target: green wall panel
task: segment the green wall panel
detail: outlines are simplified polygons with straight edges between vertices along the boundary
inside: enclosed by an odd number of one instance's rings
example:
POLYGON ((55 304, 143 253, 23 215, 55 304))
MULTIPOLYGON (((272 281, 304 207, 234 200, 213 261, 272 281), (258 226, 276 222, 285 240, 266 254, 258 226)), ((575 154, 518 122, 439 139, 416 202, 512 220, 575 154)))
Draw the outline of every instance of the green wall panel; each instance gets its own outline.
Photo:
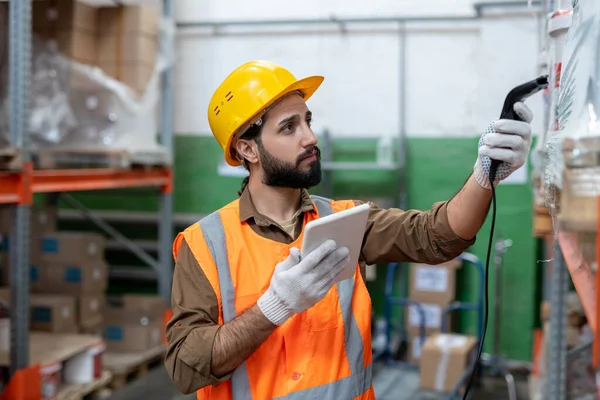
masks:
MULTIPOLYGON (((502 312, 501 348, 507 357, 514 359, 530 360, 532 333, 536 312, 536 263, 535 242, 532 236, 532 194, 529 185, 501 185, 498 191, 498 203, 496 235, 512 239, 513 245, 505 255, 502 312)), ((451 198, 461 187, 471 172, 476 156, 477 137, 469 138, 412 138, 408 140, 407 183, 409 208, 426 210, 435 202, 451 198)), ((174 201, 176 213, 210 213, 237 197, 241 178, 217 176, 217 164, 222 155, 219 145, 210 137, 185 135, 176 137, 175 144, 176 157, 174 201)), ((376 197, 396 194, 398 178, 393 172, 346 171, 335 173, 333 184, 335 198, 365 195, 376 197)), ((146 191, 114 191, 101 194, 78 194, 78 198, 91 208, 148 211, 157 210, 158 197, 146 191)), ((335 160, 371 160, 375 150, 375 141, 345 141, 335 143, 333 152, 335 160)), ((458 296, 460 300, 475 301, 479 287, 475 269, 466 264, 459 273, 458 296)), ((375 310, 380 316, 383 311, 383 295, 386 266, 378 266, 378 280, 369 284, 375 310)), ((488 246, 489 217, 471 251, 483 261, 488 246)), ((460 317, 462 332, 475 333, 475 315, 466 313, 460 317)), ((490 316, 485 351, 490 351, 493 338, 493 316, 490 316)), ((493 276, 490 276, 490 300, 494 295, 493 276)), ((318 186, 313 192, 321 192, 318 186)))

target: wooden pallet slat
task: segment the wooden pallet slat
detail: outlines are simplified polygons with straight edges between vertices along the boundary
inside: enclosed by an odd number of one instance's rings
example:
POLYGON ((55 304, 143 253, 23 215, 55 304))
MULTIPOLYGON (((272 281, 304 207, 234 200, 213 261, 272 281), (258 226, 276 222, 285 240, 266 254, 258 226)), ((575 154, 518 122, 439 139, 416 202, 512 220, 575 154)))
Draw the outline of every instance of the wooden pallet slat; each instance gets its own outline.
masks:
POLYGON ((81 168, 103 168, 126 169, 130 168, 130 161, 128 152, 121 150, 87 149, 47 149, 42 149, 36 152, 35 157, 37 169, 58 169, 81 168))
POLYGON ((58 393, 57 400, 82 400, 85 398, 92 397, 96 399, 106 398, 111 392, 108 388, 112 380, 113 374, 109 371, 105 370, 100 378, 88 383, 63 385, 58 393))
POLYGON ((159 151, 139 152, 120 149, 64 148, 47 148, 38 150, 34 155, 34 158, 37 168, 42 169, 96 168, 109 168, 119 170, 137 168, 147 168, 159 166, 165 166, 170 163, 166 152, 159 151))

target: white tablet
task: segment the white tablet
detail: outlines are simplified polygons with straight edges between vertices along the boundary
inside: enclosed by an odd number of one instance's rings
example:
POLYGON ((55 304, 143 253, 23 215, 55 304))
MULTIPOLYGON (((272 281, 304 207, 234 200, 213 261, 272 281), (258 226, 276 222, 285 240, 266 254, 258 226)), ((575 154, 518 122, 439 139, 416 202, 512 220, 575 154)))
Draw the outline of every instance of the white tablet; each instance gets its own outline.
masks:
POLYGON ((343 246, 348 248, 350 257, 350 261, 348 265, 341 273, 337 281, 341 281, 353 277, 356 270, 356 266, 358 262, 370 207, 367 203, 355 207, 329 215, 310 222, 305 227, 301 253, 301 258, 305 257, 323 243, 328 240, 334 240, 339 247, 343 246))

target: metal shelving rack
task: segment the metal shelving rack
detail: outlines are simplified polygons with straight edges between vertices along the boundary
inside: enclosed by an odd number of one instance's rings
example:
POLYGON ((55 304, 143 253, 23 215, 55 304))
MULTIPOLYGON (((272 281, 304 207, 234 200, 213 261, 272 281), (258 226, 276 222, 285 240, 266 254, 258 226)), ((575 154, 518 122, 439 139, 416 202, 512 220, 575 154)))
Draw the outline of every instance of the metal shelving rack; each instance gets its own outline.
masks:
MULTIPOLYGON (((593 341, 582 344, 572 349, 567 349, 567 330, 568 320, 567 299, 571 279, 568 266, 558 241, 555 241, 552 267, 549 281, 550 315, 550 322, 547 349, 547 373, 545 389, 546 398, 550 400, 562 400, 571 399, 580 400, 595 399, 597 395, 591 392, 598 391, 597 378, 600 372, 600 321, 599 317, 600 303, 600 274, 597 270, 594 277, 595 287, 594 309, 595 321, 590 318, 589 322, 594 333, 593 341)), ((600 266, 600 219, 598 217, 596 231, 596 263, 600 266)), ((600 197, 597 204, 600 212, 600 197)), ((585 293, 578 293, 581 298, 585 293)), ((592 232, 587 229, 581 232, 592 232)))
POLYGON ((548 355, 546 391, 548 400, 566 400, 567 353, 567 339, 566 335, 567 321, 567 311, 566 298, 568 291, 569 273, 559 244, 556 242, 554 246, 554 258, 551 271, 550 290, 550 331, 548 341, 548 355))
MULTIPOLYGON (((10 368, 11 382, 1 397, 19 400, 27 399, 28 385, 39 385, 39 369, 29 365, 29 350, 28 346, 29 332, 29 228, 30 208, 34 193, 63 193, 73 191, 144 187, 154 187, 160 191, 160 221, 158 227, 159 244, 158 259, 151 263, 157 272, 159 292, 169 306, 172 274, 171 244, 173 235, 172 190, 173 172, 171 168, 160 167, 144 170, 118 171, 107 169, 39 170, 33 168, 29 146, 28 118, 29 114, 29 85, 31 70, 31 0, 9 0, 9 62, 10 146, 19 150, 22 164, 18 171, 0 172, 0 203, 14 205, 11 237, 9 247, 11 297, 10 301, 11 335, 10 368)), ((168 152, 172 153, 172 138, 173 76, 171 67, 164 72, 161 82, 161 141, 168 152)), ((117 233, 115 238, 139 255, 148 253, 117 233)), ((168 19, 173 16, 172 0, 163 0, 163 13, 168 19)), ((93 217, 93 213, 83 210, 96 223, 101 220, 93 217)))

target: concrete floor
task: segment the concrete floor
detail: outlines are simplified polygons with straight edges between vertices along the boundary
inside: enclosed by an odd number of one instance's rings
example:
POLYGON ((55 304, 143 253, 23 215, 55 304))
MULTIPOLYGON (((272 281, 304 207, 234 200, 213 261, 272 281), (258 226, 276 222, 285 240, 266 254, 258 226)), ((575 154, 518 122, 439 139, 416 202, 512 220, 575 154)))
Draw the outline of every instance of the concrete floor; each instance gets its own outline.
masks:
POLYGON ((148 372, 146 376, 131 383, 121 390, 116 392, 106 400, 191 400, 196 399, 196 395, 182 395, 172 382, 167 374, 166 370, 162 367, 158 367, 148 372))
MULTIPOLYGON (((401 370, 390 368, 380 368, 374 374, 374 384, 377 400, 445 400, 444 396, 436 393, 418 392, 419 374, 414 371, 401 370)), ((150 371, 144 378, 133 382, 120 391, 114 393, 108 400, 194 400, 196 395, 182 395, 175 387, 168 376, 164 368, 160 367, 150 371)), ((473 395, 468 397, 475 399, 498 400, 504 400, 508 398, 506 386, 503 380, 487 378, 481 388, 472 389, 473 395)), ((526 382, 517 379, 518 400, 524 400, 528 399, 526 382)))

